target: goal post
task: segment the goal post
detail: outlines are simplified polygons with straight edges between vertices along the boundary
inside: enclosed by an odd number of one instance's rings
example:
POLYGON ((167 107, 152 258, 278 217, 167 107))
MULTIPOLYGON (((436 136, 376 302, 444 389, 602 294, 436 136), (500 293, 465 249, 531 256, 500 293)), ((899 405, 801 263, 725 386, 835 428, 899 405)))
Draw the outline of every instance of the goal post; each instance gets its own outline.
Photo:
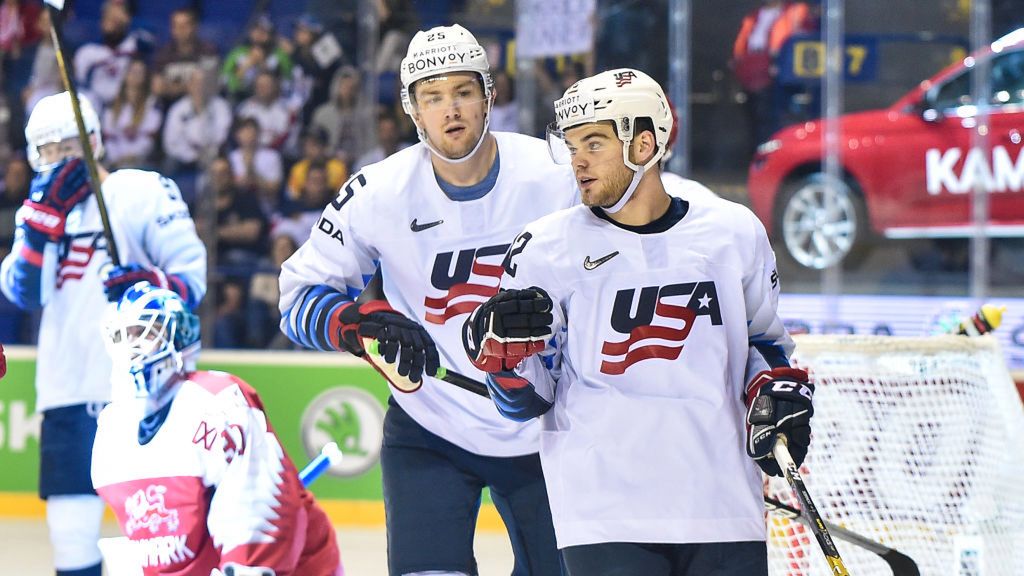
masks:
MULTIPOLYGON (((807 336, 796 336, 795 364, 808 369, 816 386, 812 444, 801 471, 824 519, 911 556, 924 575, 993 576, 1017 573, 1024 564, 1024 409, 996 340, 990 336, 975 338, 956 336, 909 338, 874 336, 807 336)), ((812 576, 829 574, 811 533, 797 521, 768 514, 770 573, 774 576, 812 576)), ((893 574, 879 556, 840 540, 837 544, 851 574, 862 576, 893 574)), ((797 504, 785 479, 773 478, 766 483, 766 495, 793 506, 797 504)))

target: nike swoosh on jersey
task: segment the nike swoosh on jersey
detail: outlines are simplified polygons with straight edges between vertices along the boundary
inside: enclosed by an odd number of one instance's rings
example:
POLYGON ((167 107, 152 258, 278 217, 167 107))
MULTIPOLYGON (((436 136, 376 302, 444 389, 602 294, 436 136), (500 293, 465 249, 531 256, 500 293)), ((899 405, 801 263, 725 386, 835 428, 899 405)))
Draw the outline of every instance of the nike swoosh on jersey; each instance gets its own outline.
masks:
POLYGON ((435 221, 422 224, 418 224, 418 219, 413 218, 410 224, 410 229, 414 232, 419 232, 439 225, 443 223, 443 219, 435 221))
POLYGON ((594 270, 599 266, 610 260, 619 254, 617 250, 596 260, 591 260, 588 255, 585 259, 583 265, 586 270, 594 270))

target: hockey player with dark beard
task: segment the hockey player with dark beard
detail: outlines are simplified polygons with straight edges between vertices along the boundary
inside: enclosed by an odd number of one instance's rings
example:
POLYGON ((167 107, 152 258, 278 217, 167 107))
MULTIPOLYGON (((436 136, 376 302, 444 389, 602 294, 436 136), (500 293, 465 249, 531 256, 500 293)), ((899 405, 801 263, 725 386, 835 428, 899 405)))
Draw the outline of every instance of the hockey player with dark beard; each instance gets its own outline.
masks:
POLYGON ((761 471, 781 475, 770 453, 778 433, 785 435, 796 462, 803 461, 809 443, 812 389, 805 372, 788 366, 793 344, 776 312, 779 287, 774 256, 762 225, 746 207, 705 194, 667 195, 657 163, 665 151, 673 120, 661 87, 642 71, 618 68, 575 83, 555 105, 555 122, 549 129, 550 147, 557 160, 572 163, 584 204, 538 219, 519 235, 506 256, 500 292, 476 309, 464 325, 466 353, 483 371, 497 410, 514 421, 541 420, 541 454, 558 543, 571 576, 747 576, 768 575, 761 471))

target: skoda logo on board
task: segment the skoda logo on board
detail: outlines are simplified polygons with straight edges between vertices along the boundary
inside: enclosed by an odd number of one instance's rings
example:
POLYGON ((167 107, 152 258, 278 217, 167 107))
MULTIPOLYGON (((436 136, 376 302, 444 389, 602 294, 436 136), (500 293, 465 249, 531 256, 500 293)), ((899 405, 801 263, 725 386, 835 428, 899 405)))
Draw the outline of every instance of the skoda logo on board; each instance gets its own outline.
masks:
POLYGON ((307 457, 312 458, 319 454, 322 447, 332 441, 337 443, 344 456, 342 461, 331 466, 328 472, 334 476, 348 477, 360 474, 370 469, 378 461, 382 444, 384 411, 377 399, 365 391, 354 387, 342 386, 326 390, 313 399, 304 411, 301 421, 301 438, 307 457))

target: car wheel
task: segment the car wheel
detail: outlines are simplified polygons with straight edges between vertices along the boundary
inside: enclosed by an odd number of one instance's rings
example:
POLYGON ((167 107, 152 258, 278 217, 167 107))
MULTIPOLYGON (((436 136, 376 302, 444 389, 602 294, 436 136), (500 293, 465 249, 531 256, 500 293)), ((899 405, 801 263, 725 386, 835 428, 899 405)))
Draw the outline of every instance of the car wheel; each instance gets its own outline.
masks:
POLYGON ((782 239, 787 257, 805 267, 815 269, 826 269, 843 261, 845 267, 857 266, 869 250, 867 216, 863 199, 853 184, 843 179, 834 179, 823 173, 815 173, 795 181, 786 187, 778 202, 776 214, 776 239, 782 239))

